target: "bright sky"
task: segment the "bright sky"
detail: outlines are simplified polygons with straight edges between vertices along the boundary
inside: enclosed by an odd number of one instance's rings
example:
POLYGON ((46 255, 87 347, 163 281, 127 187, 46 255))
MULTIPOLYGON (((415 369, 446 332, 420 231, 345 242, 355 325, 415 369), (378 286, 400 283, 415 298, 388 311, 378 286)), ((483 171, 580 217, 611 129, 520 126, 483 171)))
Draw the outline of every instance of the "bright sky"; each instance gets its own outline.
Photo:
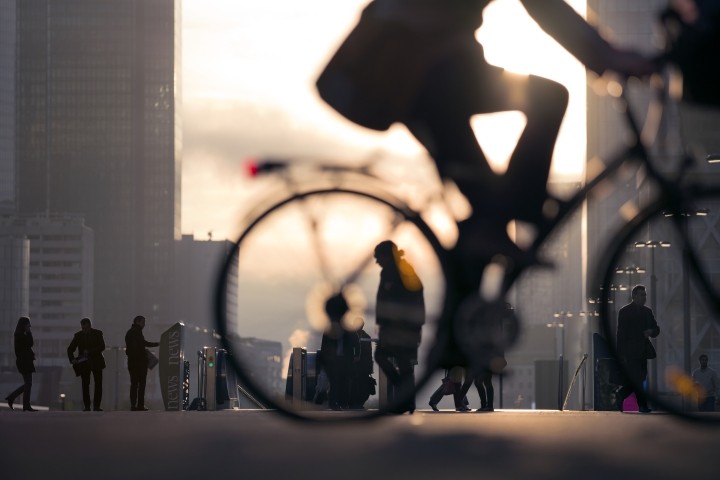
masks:
MULTIPOLYGON (((324 64, 357 18, 367 0, 183 0, 183 95, 186 112, 202 112, 205 105, 226 105, 229 110, 239 105, 283 111, 294 125, 313 128, 334 139, 347 143, 349 150, 382 148, 399 154, 411 156, 422 151, 416 141, 401 127, 394 127, 388 132, 374 133, 352 125, 323 104, 315 92, 314 81, 324 64)), ((526 14, 517 0, 496 0, 486 9, 484 25, 477 36, 485 47, 487 61, 517 72, 538 74, 561 82, 570 90, 571 103, 556 150, 552 176, 577 179, 584 169, 585 143, 585 74, 582 66, 540 30, 526 14)), ((228 203, 228 199, 214 197, 200 190, 211 188, 212 179, 206 169, 197 168, 199 160, 186 153, 183 186, 183 232, 201 232, 218 227, 202 222, 208 219, 208 202, 228 203)), ((481 145, 497 170, 502 168, 524 123, 520 114, 507 113, 494 117, 485 116, 472 120, 481 145)), ((268 148, 272 151, 272 143, 282 143, 285 132, 279 130, 275 139, 269 131, 268 148)), ((568 0, 582 14, 586 1, 568 0)), ((244 112, 239 109, 229 117, 243 118, 244 112)), ((228 123, 226 129, 239 128, 228 123)), ((186 141, 186 152, 192 150, 186 141)), ((187 118, 186 125, 194 120, 187 118)))

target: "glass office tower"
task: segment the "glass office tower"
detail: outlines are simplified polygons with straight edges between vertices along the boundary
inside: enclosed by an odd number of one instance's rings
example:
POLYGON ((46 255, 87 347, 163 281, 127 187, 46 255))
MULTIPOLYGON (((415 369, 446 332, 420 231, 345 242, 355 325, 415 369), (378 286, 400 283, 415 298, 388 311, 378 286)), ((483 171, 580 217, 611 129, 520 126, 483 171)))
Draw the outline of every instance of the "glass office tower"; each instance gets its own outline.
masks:
POLYGON ((106 330, 106 344, 122 344, 122 335, 136 314, 146 315, 149 327, 162 331, 173 322, 173 262, 174 240, 180 238, 180 187, 181 127, 179 119, 180 83, 180 1, 170 0, 24 0, 16 2, 17 73, 15 77, 17 198, 21 213, 58 212, 80 214, 95 233, 95 315, 97 327, 106 330))

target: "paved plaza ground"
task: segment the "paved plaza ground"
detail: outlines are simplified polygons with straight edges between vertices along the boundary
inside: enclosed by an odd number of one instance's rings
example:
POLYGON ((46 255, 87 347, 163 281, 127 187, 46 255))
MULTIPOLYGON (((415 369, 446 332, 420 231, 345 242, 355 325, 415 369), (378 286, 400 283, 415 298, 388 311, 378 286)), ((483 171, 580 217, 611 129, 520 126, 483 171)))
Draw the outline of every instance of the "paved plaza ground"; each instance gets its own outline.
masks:
MULTIPOLYGON (((385 479, 584 479, 720 479, 720 426, 702 427, 665 414, 642 415, 638 413, 504 410, 491 413, 469 413, 418 411, 414 415, 388 416, 371 421, 324 425, 289 420, 277 412, 253 410, 205 412, 76 412, 42 411, 34 413, 0 410, 0 478, 21 480, 94 478, 109 479, 385 479)), ((342 417, 343 412, 327 412, 328 418, 342 417)))

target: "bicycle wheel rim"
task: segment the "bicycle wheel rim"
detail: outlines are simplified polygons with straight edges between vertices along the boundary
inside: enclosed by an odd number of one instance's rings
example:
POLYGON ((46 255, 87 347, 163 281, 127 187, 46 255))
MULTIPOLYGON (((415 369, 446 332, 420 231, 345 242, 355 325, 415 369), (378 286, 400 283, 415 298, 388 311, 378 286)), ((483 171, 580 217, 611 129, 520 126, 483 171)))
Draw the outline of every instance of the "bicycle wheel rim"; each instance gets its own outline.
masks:
MULTIPOLYGON (((236 355, 238 346, 232 342, 227 309, 228 295, 227 285, 236 261, 240 261, 243 249, 248 245, 251 237, 261 231, 263 222, 297 204, 330 197, 338 198, 342 197, 358 199, 362 202, 367 202, 387 213, 401 218, 400 225, 411 230, 425 242, 425 248, 435 259, 436 265, 442 277, 442 298, 438 298, 436 293, 437 313, 434 320, 436 337, 440 335, 443 314, 447 309, 447 279, 451 278, 447 255, 434 233, 419 215, 405 207, 402 203, 373 194, 350 189, 330 188, 309 191, 295 194, 275 203, 247 222, 247 226, 235 242, 225 259, 219 273, 216 285, 215 308, 218 331, 222 339, 223 347, 229 351, 231 363, 241 383, 265 405, 293 418, 304 420, 316 420, 332 423, 338 421, 373 418, 386 412, 382 409, 331 417, 320 415, 314 410, 305 410, 305 404, 300 408, 296 408, 274 395, 269 394, 268 389, 259 386, 240 356, 236 355)), ((426 367, 416 379, 416 390, 422 387, 434 370, 431 366, 439 348, 432 339, 427 338, 424 359, 426 367)), ((375 244, 362 247, 375 247, 375 244)))
MULTIPOLYGON (((681 270, 656 272, 658 265, 652 265, 646 276, 651 280, 649 293, 656 303, 661 288, 656 286, 653 292, 653 277, 660 273, 665 281, 663 288, 682 282, 682 311, 676 315, 678 299, 668 299, 652 310, 661 328, 658 344, 658 359, 654 360, 656 372, 653 379, 653 391, 647 392, 646 397, 653 405, 678 417, 700 424, 715 425, 720 423, 720 419, 693 410, 697 392, 692 386, 693 362, 688 369, 686 357, 695 357, 690 350, 686 350, 685 343, 692 318, 687 311, 690 301, 694 309, 712 312, 716 320, 720 312, 720 298, 711 280, 711 273, 703 264, 703 252, 691 238, 679 219, 669 217, 667 213, 685 211, 689 204, 678 204, 666 198, 661 198, 645 208, 632 221, 625 225, 607 248, 600 267, 600 279, 601 327, 612 355, 617 363, 620 374, 630 380, 633 376, 621 362, 617 349, 615 334, 616 310, 620 307, 614 301, 613 287, 618 285, 618 278, 628 272, 618 273, 632 256, 633 247, 645 242, 645 248, 652 242, 657 249, 660 242, 647 239, 648 232, 663 232, 663 239, 669 246, 660 262, 669 265, 681 265, 681 270), (671 358, 672 349, 683 351, 681 361, 671 358), (682 342, 678 342, 673 332, 685 332, 682 342), (690 283, 697 288, 693 293, 687 288, 690 283), (674 258, 667 258, 672 249, 674 258)), ((694 192, 692 204, 710 200, 720 203, 720 189, 706 189, 694 192)), ((635 390, 644 388, 636 381, 625 382, 635 390)), ((651 263, 660 263, 654 257, 651 263)), ((657 256, 658 252, 652 251, 652 256, 657 256)))

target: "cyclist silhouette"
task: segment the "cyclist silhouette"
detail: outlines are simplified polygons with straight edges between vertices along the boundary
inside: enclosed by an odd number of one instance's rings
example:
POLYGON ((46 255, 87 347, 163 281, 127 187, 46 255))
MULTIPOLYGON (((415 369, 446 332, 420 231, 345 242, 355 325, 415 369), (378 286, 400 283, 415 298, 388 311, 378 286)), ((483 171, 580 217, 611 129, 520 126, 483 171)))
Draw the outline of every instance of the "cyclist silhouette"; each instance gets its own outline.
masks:
MULTIPOLYGON (((365 8, 357 25, 339 48, 317 81, 320 96, 344 116, 360 125, 377 130, 385 130, 393 123, 401 121, 424 146, 434 160, 441 177, 453 180, 472 205, 473 216, 459 224, 460 236, 456 250, 460 258, 485 261, 497 254, 503 254, 521 264, 535 261, 510 240, 506 232, 507 223, 514 218, 540 226, 553 220, 551 213, 558 204, 547 192, 546 187, 555 141, 568 103, 568 92, 561 84, 536 76, 511 75, 485 61, 482 46, 476 41, 475 32, 482 24, 482 11, 492 0, 375 0, 365 8), (491 170, 468 121, 472 115, 511 110, 523 112, 527 122, 504 174, 498 175, 491 170)), ((519 0, 531 17, 550 35, 591 70, 599 74, 607 70, 630 76, 645 76, 657 69, 655 63, 636 52, 618 49, 606 41, 563 0, 519 0)), ((476 284, 480 277, 471 274, 469 284, 476 284)))

